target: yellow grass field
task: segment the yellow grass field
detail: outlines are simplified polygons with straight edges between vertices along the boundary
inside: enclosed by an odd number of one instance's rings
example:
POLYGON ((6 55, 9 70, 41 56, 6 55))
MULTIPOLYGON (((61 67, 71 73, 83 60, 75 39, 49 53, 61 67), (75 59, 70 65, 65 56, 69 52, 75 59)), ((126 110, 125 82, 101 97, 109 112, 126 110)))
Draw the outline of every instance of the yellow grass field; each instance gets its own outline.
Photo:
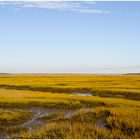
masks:
POLYGON ((56 138, 54 139, 61 138, 140 138, 140 76, 136 75, 1 75, 0 78, 0 138, 56 138))

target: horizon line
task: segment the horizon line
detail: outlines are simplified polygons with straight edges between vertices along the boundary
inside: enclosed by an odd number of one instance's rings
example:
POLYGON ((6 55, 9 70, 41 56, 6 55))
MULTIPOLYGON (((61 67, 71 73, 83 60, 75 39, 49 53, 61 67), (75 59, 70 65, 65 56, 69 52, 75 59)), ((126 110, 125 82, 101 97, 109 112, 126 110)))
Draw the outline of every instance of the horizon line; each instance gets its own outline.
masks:
POLYGON ((7 73, 1 72, 0 75, 140 75, 140 71, 139 73, 137 72, 132 72, 128 73, 130 72, 126 73, 81 73, 83 72, 79 73, 75 72, 74 73, 70 72, 72 73, 65 73, 67 72, 63 73, 60 72, 56 73, 25 73, 27 72, 19 73, 7 73))

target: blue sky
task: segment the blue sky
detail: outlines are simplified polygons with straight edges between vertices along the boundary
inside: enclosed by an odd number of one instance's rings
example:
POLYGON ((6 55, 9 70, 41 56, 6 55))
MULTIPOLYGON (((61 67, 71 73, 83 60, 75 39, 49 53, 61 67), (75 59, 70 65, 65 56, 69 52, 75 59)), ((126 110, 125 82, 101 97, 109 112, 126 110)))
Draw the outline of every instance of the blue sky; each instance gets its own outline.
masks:
POLYGON ((117 73, 140 72, 140 2, 66 2, 60 1, 62 2, 0 2, 0 72, 25 73, 117 73))

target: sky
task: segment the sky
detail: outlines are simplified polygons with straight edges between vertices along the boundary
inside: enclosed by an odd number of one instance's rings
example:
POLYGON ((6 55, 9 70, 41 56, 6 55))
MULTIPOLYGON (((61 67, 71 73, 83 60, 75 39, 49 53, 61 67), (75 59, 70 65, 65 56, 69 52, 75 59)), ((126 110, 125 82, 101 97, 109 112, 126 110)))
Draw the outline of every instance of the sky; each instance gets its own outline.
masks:
POLYGON ((54 2, 50 1, 42 2, 37 1, 31 2, 32 1, 24 2, 11 2, 13 1, 5 2, 0 1, 0 73, 4 72, 5 73, 123 73, 140 72, 140 2, 91 2, 85 1, 81 2, 75 1, 71 2, 61 1, 54 2))

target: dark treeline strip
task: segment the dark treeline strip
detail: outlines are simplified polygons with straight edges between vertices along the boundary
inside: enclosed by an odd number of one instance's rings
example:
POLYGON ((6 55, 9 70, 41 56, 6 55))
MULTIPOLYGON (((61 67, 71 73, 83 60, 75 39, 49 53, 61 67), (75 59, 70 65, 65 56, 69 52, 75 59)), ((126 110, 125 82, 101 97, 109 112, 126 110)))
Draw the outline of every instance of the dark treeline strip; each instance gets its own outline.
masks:
POLYGON ((80 92, 90 92, 90 89, 86 88, 66 88, 52 87, 38 87, 24 86, 9 85, 0 85, 0 88, 8 89, 21 90, 26 90, 35 91, 48 92, 57 93, 55 92, 60 93, 65 93, 80 92))
POLYGON ((140 100, 140 94, 135 92, 131 92, 127 91, 128 92, 120 91, 110 90, 102 89, 104 90, 100 89, 86 88, 73 88, 73 87, 71 88, 67 87, 69 88, 64 87, 66 88, 56 87, 33 87, 28 85, 26 86, 22 85, 24 86, 10 85, 0 85, 0 88, 7 89, 17 90, 21 90, 38 91, 43 92, 60 93, 72 93, 77 92, 86 93, 90 93, 94 96, 99 95, 97 96, 104 97, 111 97, 124 98, 122 97, 129 99, 136 100, 140 100))

